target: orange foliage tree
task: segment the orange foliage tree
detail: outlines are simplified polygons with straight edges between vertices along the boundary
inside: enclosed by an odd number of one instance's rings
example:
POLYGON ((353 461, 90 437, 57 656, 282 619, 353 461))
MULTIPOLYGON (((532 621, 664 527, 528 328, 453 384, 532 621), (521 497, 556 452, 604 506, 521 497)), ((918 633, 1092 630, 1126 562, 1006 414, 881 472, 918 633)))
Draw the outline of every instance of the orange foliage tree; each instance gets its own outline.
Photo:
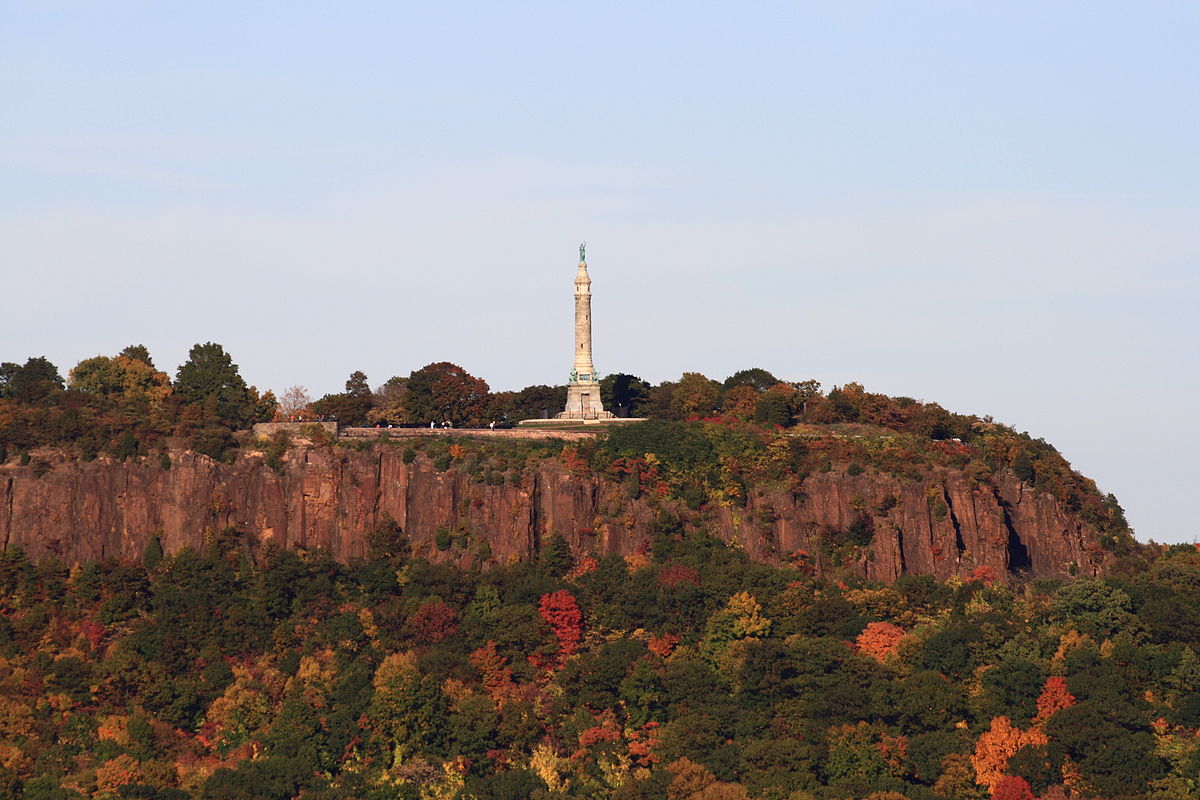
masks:
POLYGON ((1065 678, 1060 676, 1049 676, 1046 681, 1043 690, 1037 700, 1037 714, 1035 718, 1035 723, 1042 723, 1055 713, 1075 705, 1076 699, 1068 690, 1065 678))
POLYGON ((484 646, 472 652, 469 657, 470 662, 480 673, 483 685, 488 694, 497 705, 514 696, 516 687, 511 670, 507 665, 507 660, 497 650, 495 642, 489 639, 484 646))
POLYGON ((859 652, 869 656, 879 662, 883 662, 894 649, 905 635, 905 631, 898 626, 885 622, 870 622, 856 638, 856 646, 859 652))
POLYGON ((1007 716, 999 716, 992 719, 989 729, 980 735, 970 761, 976 773, 976 782, 994 792, 1004 777, 1009 761, 1016 752, 1026 745, 1038 746, 1047 744, 1047 736, 1038 728, 1024 731, 1011 725, 1007 716))

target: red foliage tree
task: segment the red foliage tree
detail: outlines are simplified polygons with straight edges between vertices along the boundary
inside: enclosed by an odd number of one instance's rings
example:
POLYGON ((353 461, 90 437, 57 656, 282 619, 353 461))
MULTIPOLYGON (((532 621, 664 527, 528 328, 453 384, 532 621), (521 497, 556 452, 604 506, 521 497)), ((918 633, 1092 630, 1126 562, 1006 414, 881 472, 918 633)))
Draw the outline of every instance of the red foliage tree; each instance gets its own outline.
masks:
POLYGON ((551 628, 559 644, 563 659, 575 653, 582 638, 582 615, 575 597, 565 590, 559 590, 542 596, 539 602, 539 613, 542 618, 551 628))
POLYGON ((452 608, 440 601, 429 601, 422 604, 410 618, 408 622, 409 630, 418 641, 428 644, 440 642, 453 635, 457 632, 457 614, 452 608))
POLYGON ((1004 776, 996 785, 992 793, 992 800, 1035 800, 1035 796, 1026 780, 1018 776, 1004 776))
POLYGON ((537 667, 543 669, 554 669, 562 665, 565 660, 577 652, 582 636, 582 614, 574 597, 566 589, 543 595, 540 599, 538 608, 539 615, 550 628, 557 642, 558 650, 551 659, 540 653, 533 654, 528 659, 537 667))
POLYGON ((674 589, 682 585, 697 587, 701 585, 701 580, 698 572, 694 569, 685 565, 677 564, 672 564, 662 568, 657 577, 657 583, 661 586, 668 589, 674 589))
POLYGON ((661 658, 668 657, 680 640, 679 636, 671 633, 667 633, 660 636, 651 636, 647 644, 648 649, 653 653, 661 658))

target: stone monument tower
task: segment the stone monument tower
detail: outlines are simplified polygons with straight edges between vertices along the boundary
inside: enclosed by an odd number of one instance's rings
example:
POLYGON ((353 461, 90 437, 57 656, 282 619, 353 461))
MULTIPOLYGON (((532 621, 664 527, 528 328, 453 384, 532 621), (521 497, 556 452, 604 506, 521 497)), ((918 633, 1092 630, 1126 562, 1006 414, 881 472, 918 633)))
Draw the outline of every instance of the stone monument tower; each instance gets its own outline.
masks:
POLYGON ((613 419, 614 415, 604 410, 601 399, 599 379, 592 360, 591 321, 591 281, 587 271, 585 255, 585 244, 579 246, 579 258, 578 271, 574 281, 575 317, 575 347, 573 368, 570 375, 566 409, 555 418, 569 420, 590 420, 613 419))

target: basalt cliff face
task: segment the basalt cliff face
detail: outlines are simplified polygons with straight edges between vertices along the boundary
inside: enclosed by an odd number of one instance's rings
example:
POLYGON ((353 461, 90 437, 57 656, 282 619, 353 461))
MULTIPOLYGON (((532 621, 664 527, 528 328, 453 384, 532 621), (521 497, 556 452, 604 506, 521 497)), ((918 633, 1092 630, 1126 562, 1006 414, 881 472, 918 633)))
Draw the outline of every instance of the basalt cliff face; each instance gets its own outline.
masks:
MULTIPOLYGON (((268 467, 262 454, 248 453, 229 465, 186 451, 173 452, 169 470, 152 460, 123 462, 47 458, 42 464, 0 466, 0 546, 23 548, 34 560, 54 555, 68 563, 104 558, 139 559, 148 540, 157 534, 168 553, 184 547, 203 548, 206 536, 233 526, 255 551, 267 545, 326 550, 342 561, 365 555, 367 533, 388 516, 401 525, 418 554, 470 566, 530 559, 548 537, 561 533, 577 554, 635 554, 648 548, 660 509, 648 498, 631 499, 622 485, 547 458, 532 463, 517 482, 489 486, 452 467, 441 472, 423 455, 406 462, 399 447, 379 446, 366 450, 298 446, 286 454, 278 471, 268 467)), ((744 507, 723 506, 696 511, 668 504, 687 524, 705 528, 759 560, 776 563, 800 561, 823 573, 835 563, 872 580, 890 581, 905 573, 966 576, 986 566, 998 577, 1021 571, 1038 576, 1099 575, 1108 562, 1093 529, 1068 513, 1052 496, 1029 489, 1010 473, 997 473, 990 484, 975 485, 962 473, 945 470, 918 484, 867 471, 857 476, 835 471, 808 476, 800 491, 751 491, 744 507), (836 532, 868 524, 867 546, 831 549, 836 532)))

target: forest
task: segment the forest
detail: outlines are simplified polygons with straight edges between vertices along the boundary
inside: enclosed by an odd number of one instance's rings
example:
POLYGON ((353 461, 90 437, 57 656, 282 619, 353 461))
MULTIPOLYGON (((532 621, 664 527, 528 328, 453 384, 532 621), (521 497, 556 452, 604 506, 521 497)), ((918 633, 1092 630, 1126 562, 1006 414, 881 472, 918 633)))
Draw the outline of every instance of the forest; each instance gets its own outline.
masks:
POLYGON ((165 555, 153 539, 139 563, 33 564, 11 549, 0 560, 0 796, 44 800, 67 798, 556 798, 957 799, 961 798, 1195 798, 1200 777, 1200 551, 1189 545, 1149 548, 1124 558, 1109 578, 1005 584, 987 578, 939 583, 926 576, 905 576, 891 586, 817 579, 804 570, 754 564, 739 551, 663 518, 651 548, 626 558, 574 556, 560 537, 547 542, 538 561, 468 572, 413 556, 402 530, 388 523, 371 532, 369 557, 340 565, 321 552, 270 551, 253 560, 234 529, 212 535, 204 550, 165 555))

